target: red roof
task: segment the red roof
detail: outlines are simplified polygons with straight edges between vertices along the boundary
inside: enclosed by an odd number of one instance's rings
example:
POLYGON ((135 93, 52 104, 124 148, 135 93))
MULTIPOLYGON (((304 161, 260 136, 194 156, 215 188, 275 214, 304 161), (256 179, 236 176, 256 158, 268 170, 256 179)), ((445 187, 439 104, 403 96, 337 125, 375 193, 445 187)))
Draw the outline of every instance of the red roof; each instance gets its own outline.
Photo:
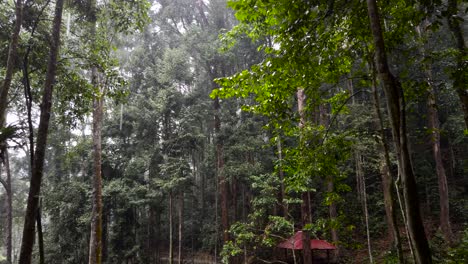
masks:
MULTIPOLYGON (((295 235, 284 241, 277 245, 281 248, 294 249, 301 249, 303 248, 302 239, 302 231, 298 231, 295 235)), ((325 240, 311 239, 310 244, 310 249, 331 250, 336 249, 336 246, 333 245, 325 240)))

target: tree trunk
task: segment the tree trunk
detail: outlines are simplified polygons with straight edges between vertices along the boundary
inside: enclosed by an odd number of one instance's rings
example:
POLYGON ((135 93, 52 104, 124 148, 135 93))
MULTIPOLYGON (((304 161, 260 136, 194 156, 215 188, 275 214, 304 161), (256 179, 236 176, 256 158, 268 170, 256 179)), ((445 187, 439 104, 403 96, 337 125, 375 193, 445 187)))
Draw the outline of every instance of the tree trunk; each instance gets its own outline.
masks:
MULTIPOLYGON (((445 239, 451 245, 453 241, 453 236, 450 223, 449 210, 449 199, 447 179, 446 172, 443 163, 440 142, 440 133, 439 116, 436 103, 436 97, 435 90, 432 79, 432 72, 429 65, 425 62, 422 67, 424 68, 426 82, 428 86, 427 102, 428 112, 428 126, 431 138, 431 142, 438 180, 439 194, 440 218, 440 226, 445 239)), ((421 37, 423 34, 419 26, 416 30, 421 37)), ((423 47, 419 48, 424 56, 425 52, 423 47)), ((424 20, 423 27, 428 23, 424 20)))
MULTIPOLYGON (((337 232, 336 228, 332 227, 330 231, 333 244, 338 247, 332 253, 332 263, 336 263, 338 260, 340 253, 340 251, 338 245, 339 239, 338 234, 338 230, 337 232)), ((329 206, 329 215, 330 219, 332 222, 336 221, 336 220, 338 216, 335 202, 332 202, 329 206)), ((327 185, 327 191, 329 192, 333 192, 334 190, 334 184, 332 179, 329 179, 327 185)))
POLYGON ((169 260, 169 264, 173 264, 173 223, 173 207, 172 202, 173 204, 173 198, 171 190, 169 193, 169 257, 168 255, 169 260))
POLYGON ((157 231, 157 227, 158 223, 156 213, 157 215, 157 211, 154 204, 150 204, 149 208, 149 212, 148 231, 148 247, 149 257, 150 263, 156 263, 157 257, 157 253, 158 245, 156 237, 157 231))
MULTIPOLYGON (((9 156, 7 148, 4 148, 3 153, 3 162, 5 169, 6 175, 6 179, 3 183, 6 193, 6 221, 5 228, 6 232, 5 239, 6 255, 7 263, 12 263, 12 241, 13 215, 12 200, 13 196, 11 180, 11 172, 9 162, 9 156)), ((1 176, 1 169, 0 171, 0 178, 1 176)))
MULTIPOLYGON (((328 127, 329 125, 329 119, 328 114, 329 116, 328 110, 326 105, 321 104, 319 107, 319 122, 321 126, 328 127)), ((336 206, 336 202, 332 201, 329 206, 329 217, 332 222, 336 221, 337 215, 338 217, 336 206)), ((327 192, 331 193, 335 191, 333 178, 331 175, 326 178, 327 192)), ((334 224, 330 231, 331 233, 332 242, 336 245, 338 245, 339 240, 337 231, 334 224)), ((338 246, 337 249, 332 252, 333 256, 332 257, 332 261, 333 263, 337 262, 340 254, 338 246)), ((349 83, 349 87, 351 91, 353 86, 351 81, 349 83)), ((354 96, 352 102, 354 105, 354 96)))
MULTIPOLYGON (((308 264, 312 263, 312 254, 310 246, 310 233, 304 228, 309 224, 311 224, 310 208, 309 197, 308 192, 303 192, 301 196, 302 200, 301 207, 301 219, 303 231, 302 232, 303 256, 303 260, 304 264, 308 264)), ((306 97, 303 89, 301 88, 297 90, 298 110, 300 117, 299 126, 301 130, 305 125, 305 118, 304 109, 306 97)), ((302 136, 301 135, 300 141, 302 141, 302 136)), ((302 142, 300 143, 302 146, 302 142)))
MULTIPOLYGON (((20 31, 23 19, 23 0, 17 0, 15 4, 15 12, 16 20, 11 35, 11 39, 9 47, 6 68, 5 75, 3 83, 0 87, 0 130, 5 127, 6 115, 6 110, 8 106, 8 96, 14 71, 17 58, 17 51, 20 31)), ((4 143, 0 142, 0 145, 4 143)))
POLYGON ((42 225, 42 200, 40 197, 37 213, 36 220, 37 228, 38 240, 39 258, 39 262, 40 264, 44 264, 45 263, 44 248, 43 234, 42 225))
POLYGON ((431 253, 425 233, 420 211, 417 185, 410 158, 408 146, 408 141, 406 133, 406 118, 403 92, 400 84, 398 80, 390 71, 387 61, 384 42, 376 0, 367 0, 368 14, 369 16, 371 29, 375 47, 377 71, 382 82, 386 96, 389 115, 391 120, 393 137, 398 158, 399 172, 403 186, 405 208, 411 241, 414 250, 416 263, 421 264, 428 264, 432 263, 431 253))
POLYGON ((368 248, 369 260, 370 263, 374 263, 373 258, 372 251, 370 234, 369 227, 369 218, 367 202, 367 195, 365 179, 364 173, 362 167, 362 156, 357 150, 355 155, 356 165, 356 175, 358 186, 358 196, 360 200, 364 212, 365 220, 366 232, 368 248))
MULTIPOLYGON (((16 18, 12 33, 11 34, 11 39, 8 52, 5 75, 2 85, 0 87, 0 131, 6 126, 6 116, 8 104, 8 96, 17 58, 17 51, 19 38, 23 17, 23 0, 17 0, 15 4, 15 14, 16 18)), ((5 187, 6 195, 6 232, 5 241, 7 262, 12 264, 12 199, 11 176, 9 165, 9 159, 6 144, 6 142, 0 142, 0 155, 3 160, 0 160, 0 166, 5 165, 6 177, 5 187)))
POLYGON ((102 225, 102 263, 106 263, 108 258, 108 254, 109 234, 109 207, 107 203, 105 207, 103 203, 102 225))
MULTIPOLYGON (((93 148, 94 171, 93 176, 92 210, 91 221, 91 234, 89 244, 89 264, 98 264, 102 263, 102 199, 102 146, 101 137, 103 117, 103 105, 104 101, 103 96, 103 89, 101 86, 97 67, 93 66, 91 69, 91 83, 99 93, 94 95, 93 102, 93 121, 92 126, 93 148)), ((96 0, 91 0, 90 5, 91 36, 92 46, 96 45, 97 14, 96 7, 96 0)))
POLYGON ((215 98, 214 103, 215 117, 214 115, 215 128, 215 132, 217 136, 216 143, 216 151, 217 169, 217 173, 219 181, 219 186, 221 209, 221 219, 223 234, 223 242, 226 243, 229 239, 229 230, 228 201, 228 183, 225 177, 224 172, 224 157, 223 150, 224 146, 220 135, 221 131, 220 110, 220 105, 219 98, 215 98))
POLYGON ((286 198, 284 180, 284 173, 282 165, 283 160, 282 149, 282 145, 281 138, 278 134, 277 144, 278 158, 278 172, 280 180, 280 192, 278 197, 279 203, 281 207, 282 216, 286 218, 288 218, 288 206, 286 202, 285 201, 286 198))
POLYGON ((57 60, 60 43, 60 30, 62 19, 62 15, 64 0, 57 0, 56 3, 52 31, 52 36, 50 46, 49 58, 47 68, 46 78, 44 86, 39 125, 37 136, 37 142, 32 173, 31 178, 25 217, 22 241, 21 250, 19 260, 19 264, 27 264, 31 263, 31 258, 35 235, 35 219, 39 201, 40 189, 43 173, 44 162, 47 140, 50 115, 52 104, 52 95, 56 72, 57 64, 57 60))
POLYGON ((183 263, 182 258, 182 248, 183 240, 182 242, 183 228, 183 218, 184 198, 184 193, 180 193, 182 194, 179 194, 179 198, 178 215, 179 219, 178 234, 178 264, 182 264, 183 263))
MULTIPOLYGON (((92 204, 91 231, 89 254, 89 264, 99 264, 102 260, 102 183, 101 164, 102 160, 101 137, 101 132, 103 112, 103 100, 99 95, 95 95, 93 106, 93 127, 92 131, 93 137, 93 146, 94 166, 92 204)), ((93 83, 96 84, 97 74, 97 70, 93 67, 92 72, 93 83)))
POLYGON ((449 196, 448 189, 447 178, 445 170, 442 159, 440 143, 440 130, 438 117, 438 113, 436 105, 435 94, 432 85, 430 85, 428 97, 428 109, 429 129, 431 133, 431 141, 434 158, 436 165, 436 170, 438 178, 439 197, 440 213, 440 224, 442 232, 446 241, 451 244, 453 240, 449 214, 449 196))
POLYGON ((467 68, 466 57, 468 53, 466 43, 463 34, 463 30, 460 24, 460 18, 458 15, 458 0, 448 0, 447 13, 447 19, 449 27, 455 39, 458 52, 456 60, 457 64, 455 72, 453 74, 454 81, 453 85, 459 97, 464 115, 464 119, 466 128, 468 131, 468 73, 467 68))
POLYGON ((375 76, 375 72, 372 66, 372 90, 374 102, 374 108, 376 112, 376 121, 380 136, 380 141, 378 142, 381 146, 381 157, 382 163, 380 167, 380 171, 381 175, 385 209, 388 228, 389 237, 393 244, 393 246, 396 251, 398 257, 399 263, 404 263, 404 258, 401 243, 400 234, 398 230, 397 211, 396 212, 397 205, 394 196, 394 186, 392 183, 395 178, 390 170, 391 166, 389 151, 389 147, 386 138, 382 113, 380 109, 380 100, 377 91, 375 76))

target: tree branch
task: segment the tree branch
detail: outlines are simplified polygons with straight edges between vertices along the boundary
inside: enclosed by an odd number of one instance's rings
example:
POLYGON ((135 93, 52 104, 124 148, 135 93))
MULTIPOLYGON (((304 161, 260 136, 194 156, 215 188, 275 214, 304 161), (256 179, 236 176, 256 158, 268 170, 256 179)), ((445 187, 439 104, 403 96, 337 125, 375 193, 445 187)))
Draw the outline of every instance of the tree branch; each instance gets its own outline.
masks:
POLYGON ((2 184, 6 191, 8 191, 8 185, 4 179, 0 178, 0 183, 2 184))

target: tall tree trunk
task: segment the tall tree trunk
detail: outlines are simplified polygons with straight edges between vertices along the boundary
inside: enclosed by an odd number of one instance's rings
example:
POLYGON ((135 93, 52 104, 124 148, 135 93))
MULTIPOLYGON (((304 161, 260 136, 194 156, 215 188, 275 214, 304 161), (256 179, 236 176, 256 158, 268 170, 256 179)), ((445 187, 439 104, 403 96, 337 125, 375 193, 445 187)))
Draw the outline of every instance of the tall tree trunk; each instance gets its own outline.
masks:
MULTIPOLYGON (((102 263, 106 263, 108 258, 108 246, 109 234, 108 236, 109 230, 109 207, 107 203, 105 207, 103 203, 102 225, 102 263)), ((151 252, 155 250, 153 248, 151 252)))
POLYGON ((440 226, 445 239, 451 245, 453 238, 452 231, 450 222, 449 211, 449 198, 448 189, 447 178, 445 170, 442 159, 440 143, 440 130, 434 90, 432 85, 430 85, 428 97, 428 109, 429 129, 431 133, 431 141, 434 158, 436 165, 436 170, 438 178, 439 197, 440 215, 440 226))
MULTIPOLYGON (((301 196, 302 200, 301 207, 301 217, 303 230, 302 233, 303 255, 303 260, 304 264, 308 264, 312 263, 312 254, 310 246, 310 236, 309 232, 305 229, 306 225, 310 224, 311 222, 309 197, 308 192, 303 192, 301 196)), ((305 125, 305 116, 304 109, 306 97, 303 89, 301 88, 297 90, 298 110, 300 117, 299 126, 301 130, 305 125)), ((302 135, 299 141, 301 141, 300 145, 302 145, 302 135)))
MULTIPOLYGON (((103 117, 103 88, 100 83, 98 70, 96 66, 93 66, 91 70, 91 83, 99 93, 94 95, 93 102, 93 120, 92 127, 94 171, 92 185, 93 185, 92 200, 91 230, 91 234, 89 244, 89 264, 100 264, 102 261, 102 184, 102 146, 101 137, 103 117)), ((90 0, 90 13, 92 46, 96 45, 97 16, 96 5, 96 0, 90 0)))
MULTIPOLYGON (((23 0, 17 0, 15 4, 15 12, 16 20, 11 35, 11 39, 9 47, 6 67, 5 76, 2 84, 0 87, 0 130, 5 127, 6 115, 6 110, 8 106, 8 96, 11 83, 13 76, 17 59, 17 51, 20 31, 23 19, 23 0)), ((4 143, 5 142, 0 142, 0 145, 4 143)))
POLYGON ((281 207, 281 212, 283 217, 288 218, 288 206, 286 202, 285 201, 286 197, 285 196, 284 173, 282 163, 283 162, 282 147, 281 137, 278 135, 277 143, 278 159, 278 172, 280 180, 280 192, 278 197, 279 203, 281 207))
POLYGON ((42 224, 42 198, 39 199, 39 204, 36 217, 37 230, 38 238, 39 259, 39 263, 41 264, 45 264, 44 247, 43 235, 42 224))
POLYGON ((449 27, 455 39, 458 52, 456 60, 457 64, 455 72, 453 73, 454 83, 454 87, 459 97, 464 115, 464 119, 466 128, 468 131, 468 67, 466 61, 466 57, 468 54, 467 48, 463 33, 463 30, 459 22, 462 21, 458 15, 458 0, 448 0, 447 13, 447 19, 449 27))
POLYGON ((173 195, 171 190, 169 193, 169 257, 168 255, 169 260, 169 264, 173 264, 173 204, 173 195))
POLYGON ((216 143, 216 153, 217 169, 217 173, 219 181, 219 186, 221 209, 221 222, 222 224, 223 240, 225 244, 229 239, 229 232, 228 199, 228 183, 226 178, 224 174, 224 157, 223 150, 224 146, 220 135, 221 131, 220 109, 220 105, 219 98, 215 98, 214 103, 215 116, 214 117, 215 127, 214 125, 216 136, 217 136, 216 143))
POLYGON ((356 166, 356 175, 358 186, 358 196, 360 200, 363 209, 365 220, 366 232, 368 248, 369 260, 370 263, 374 263, 373 258, 372 251, 370 234, 369 227, 369 218, 367 202, 367 195, 365 179, 364 172, 362 168, 362 156, 357 150, 355 154, 356 166))
POLYGON ((4 182, 1 178, 1 167, 0 170, 0 181, 1 179, 3 184, 6 192, 6 197, 5 201, 6 205, 6 221, 5 228, 6 232, 5 239, 6 255, 7 263, 12 263, 12 234, 13 222, 12 224, 13 217, 13 213, 12 200, 13 196, 11 180, 11 172, 9 162, 9 156, 7 148, 4 148, 3 153, 3 162, 5 169, 6 179, 4 182))
MULTIPOLYGON (((319 122, 321 126, 328 127, 329 125, 329 111, 326 105, 322 104, 319 107, 319 122)), ((338 215, 337 214, 336 204, 333 200, 329 206, 329 217, 332 222, 336 221, 338 215)), ((334 184, 333 176, 329 175, 326 180, 327 188, 327 192, 331 193, 335 191, 334 184)), ((334 224, 330 231, 331 233, 332 242, 337 246, 339 241, 338 233, 336 229, 334 224)), ((333 251, 332 262, 337 262, 340 252, 338 246, 337 249, 333 251)), ((349 86, 352 91, 352 82, 349 82, 349 86)), ((354 98, 353 103, 354 105, 354 98)))
MULTIPOLYGON (((436 103, 436 94, 432 79, 432 72, 430 66, 423 62, 423 68, 425 72, 425 77, 428 89, 427 99, 428 115, 428 126, 431 138, 431 142, 438 180, 440 215, 440 226, 445 239, 451 245, 453 241, 453 236, 450 223, 449 210, 449 199, 447 179, 446 172, 443 163, 440 142, 440 133, 439 116, 436 103)), ((421 31, 421 27, 417 26, 416 29, 420 37, 425 33, 421 31)), ((424 56, 425 54, 425 50, 423 46, 419 49, 424 56)), ((423 22, 423 28, 427 24, 427 20, 423 22)))
POLYGON ((398 158, 399 175, 401 176, 403 188, 405 208, 411 241, 414 250, 416 263, 421 264, 428 264, 432 263, 430 248, 425 233, 420 210, 416 179, 412 167, 408 145, 408 139, 406 133, 406 119, 404 99, 402 88, 398 80, 390 71, 387 61, 384 42, 376 0, 367 0, 368 13, 370 21, 370 25, 375 47, 376 61, 377 71, 382 82, 386 96, 389 115, 391 120, 393 137, 398 158))
MULTIPOLYGON (((15 4, 15 14, 16 18, 12 33, 11 34, 11 39, 8 52, 5 75, 2 85, 0 87, 0 131, 6 126, 6 116, 8 104, 8 96, 17 58, 17 51, 20 31, 23 18, 23 0, 17 0, 15 4)), ((5 165, 6 174, 7 176, 5 184, 6 194, 6 234, 5 238, 7 263, 12 263, 12 197, 11 178, 6 142, 0 142, 0 156, 3 160, 0 160, 0 166, 5 165)))
POLYGON ((183 232, 183 218, 184 198, 184 194, 183 191, 180 195, 179 193, 178 215, 179 219, 178 234, 178 264, 182 264, 183 263, 182 258, 182 248, 183 240, 182 242, 183 232))
MULTIPOLYGON (((237 195, 238 191, 238 182, 236 178, 237 177, 232 177, 231 180, 231 197, 232 208, 231 213, 232 211, 231 220, 232 222, 236 222, 238 219, 237 209, 238 205, 237 199, 238 199, 237 195)), ((246 161, 249 162, 249 160, 246 161)))
POLYGON ((400 234, 398 230, 397 211, 397 207, 394 195, 394 186, 392 183, 395 178, 391 170, 391 164, 389 152, 389 148, 384 130, 383 114, 380 109, 380 99, 377 91, 377 87, 375 77, 375 72, 372 66, 372 88, 374 107, 376 114, 376 121, 380 136, 379 144, 381 145, 381 159, 382 163, 380 167, 384 200, 389 237, 398 256, 399 263, 404 263, 404 259, 401 242, 400 234))
MULTIPOLYGON (((100 264, 102 260, 102 177, 101 162, 102 158, 101 139, 101 134, 103 111, 103 98, 96 94, 93 104, 93 130, 92 128, 93 139, 94 172, 93 179, 92 207, 91 228, 91 233, 89 250, 89 264, 100 264)), ((97 78, 97 71, 94 67, 92 70, 93 79, 97 78)), ((93 83, 97 83, 94 80, 93 83)))
MULTIPOLYGON (((330 231, 333 244, 337 246, 336 251, 335 249, 332 253, 332 263, 336 263, 338 259, 340 254, 340 250, 338 246, 339 239, 338 234, 338 232, 335 227, 332 227, 330 231)), ((336 220, 338 216, 337 211, 336 204, 337 203, 333 202, 329 205, 329 215, 330 219, 332 222, 336 221, 336 220)), ((336 189, 334 189, 334 184, 332 179, 329 179, 327 183, 327 192, 332 192, 336 189)))
POLYGON ((21 250, 19 260, 19 264, 27 264, 31 263, 31 258, 35 235, 35 218, 37 211, 39 199, 41 182, 42 180, 45 154, 52 101, 53 86, 55 79, 57 64, 57 60, 60 43, 60 31, 62 19, 62 15, 64 0, 56 0, 55 14, 52 29, 52 36, 50 44, 49 58, 47 68, 46 78, 44 86, 39 125, 37 136, 37 145, 34 157, 34 163, 31 178, 25 217, 22 241, 21 250))
POLYGON ((156 231, 158 223, 156 213, 157 215, 157 209, 156 211, 155 205, 151 204, 149 207, 149 211, 148 232, 148 251, 150 255, 149 256, 150 263, 155 263, 157 259, 158 245, 156 237, 157 232, 156 231))

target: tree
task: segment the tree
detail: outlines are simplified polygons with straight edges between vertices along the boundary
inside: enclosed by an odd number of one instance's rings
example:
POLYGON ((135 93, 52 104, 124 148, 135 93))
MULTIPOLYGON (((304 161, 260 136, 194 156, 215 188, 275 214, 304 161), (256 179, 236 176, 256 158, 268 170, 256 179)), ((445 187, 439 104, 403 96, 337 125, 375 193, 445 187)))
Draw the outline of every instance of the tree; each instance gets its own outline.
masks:
POLYGON ((31 263, 31 257, 35 234, 35 221, 38 208, 41 184, 43 173, 45 151, 46 149, 49 123, 52 105, 52 93, 57 67, 57 60, 59 52, 60 40, 60 32, 62 20, 63 4, 64 0, 57 0, 55 8, 54 17, 52 28, 52 33, 46 77, 44 84, 41 110, 34 161, 32 168, 32 172, 25 218, 19 263, 24 264, 31 263))
MULTIPOLYGON (((16 18, 13 30, 11 34, 11 39, 9 47, 6 68, 5 77, 2 83, 0 93, 0 130, 2 133, 5 126, 6 112, 8 105, 8 96, 11 84, 12 79, 16 64, 17 60, 17 53, 19 37, 20 32, 23 19, 23 0, 16 0, 15 3, 15 14, 16 18)), ((2 152, 4 147, 5 142, 0 142, 2 145, 2 152)))
POLYGON ((5 127, 7 110, 8 106, 9 92, 14 71, 16 67, 18 43, 23 17, 23 0, 17 0, 15 3, 15 14, 16 18, 13 30, 11 33, 11 39, 8 52, 8 56, 6 66, 5 77, 0 87, 0 135, 2 135, 0 142, 0 167, 5 165, 6 174, 7 176, 6 181, 2 181, 7 197, 7 222, 6 226, 7 232, 5 237, 6 245, 6 252, 7 260, 10 264, 12 261, 12 194, 11 179, 8 156, 7 149, 7 138, 3 138, 7 131, 5 127))
POLYGON ((456 67, 452 74, 454 81, 453 85, 459 97, 464 114, 464 118, 466 129, 468 129, 468 96, 467 87, 468 83, 467 64, 466 59, 467 53, 467 48, 462 29, 460 25, 460 19, 458 13, 458 1, 454 0, 448 0, 447 8, 446 12, 449 28, 455 38, 457 50, 458 52, 456 56, 456 67))
MULTIPOLYGON (((89 264, 100 264, 102 261, 102 174, 101 176, 102 170, 101 166, 102 158, 101 134, 103 118, 103 96, 105 92, 99 79, 99 73, 96 65, 93 65, 91 69, 91 83, 94 87, 96 93, 93 99, 93 118, 92 129, 94 166, 93 181, 92 188, 93 190, 92 201, 91 232, 89 244, 89 264)), ((92 40, 93 49, 97 48, 97 38, 96 34, 97 26, 97 9, 95 0, 90 0, 90 20, 91 26, 90 33, 92 40)))
MULTIPOLYGON (((303 263, 312 263, 312 252, 310 247, 308 246, 311 238, 309 233, 306 227, 311 224, 310 206, 310 201, 309 194, 308 190, 302 192, 301 196, 302 200, 301 207, 301 219, 303 231, 302 233, 303 255, 303 263)), ((306 100, 304 90, 300 87, 297 92, 297 96, 298 106, 297 106, 300 118, 299 125, 300 130, 304 128, 306 122, 304 109, 306 100)), ((300 141, 300 145, 304 144, 303 141, 304 139, 301 135, 300 141)))
POLYGON ((404 100, 404 96, 399 81, 390 71, 387 60, 384 41, 380 23, 378 8, 375 0, 367 0, 369 20, 375 47, 375 53, 376 67, 379 77, 382 82, 386 96, 388 110, 392 127, 392 132, 396 151, 398 156, 399 174, 402 181, 405 206, 405 211, 409 229, 411 241, 414 248, 415 258, 416 263, 432 263, 432 259, 421 216, 416 181, 410 157, 406 127, 406 117, 404 100))

